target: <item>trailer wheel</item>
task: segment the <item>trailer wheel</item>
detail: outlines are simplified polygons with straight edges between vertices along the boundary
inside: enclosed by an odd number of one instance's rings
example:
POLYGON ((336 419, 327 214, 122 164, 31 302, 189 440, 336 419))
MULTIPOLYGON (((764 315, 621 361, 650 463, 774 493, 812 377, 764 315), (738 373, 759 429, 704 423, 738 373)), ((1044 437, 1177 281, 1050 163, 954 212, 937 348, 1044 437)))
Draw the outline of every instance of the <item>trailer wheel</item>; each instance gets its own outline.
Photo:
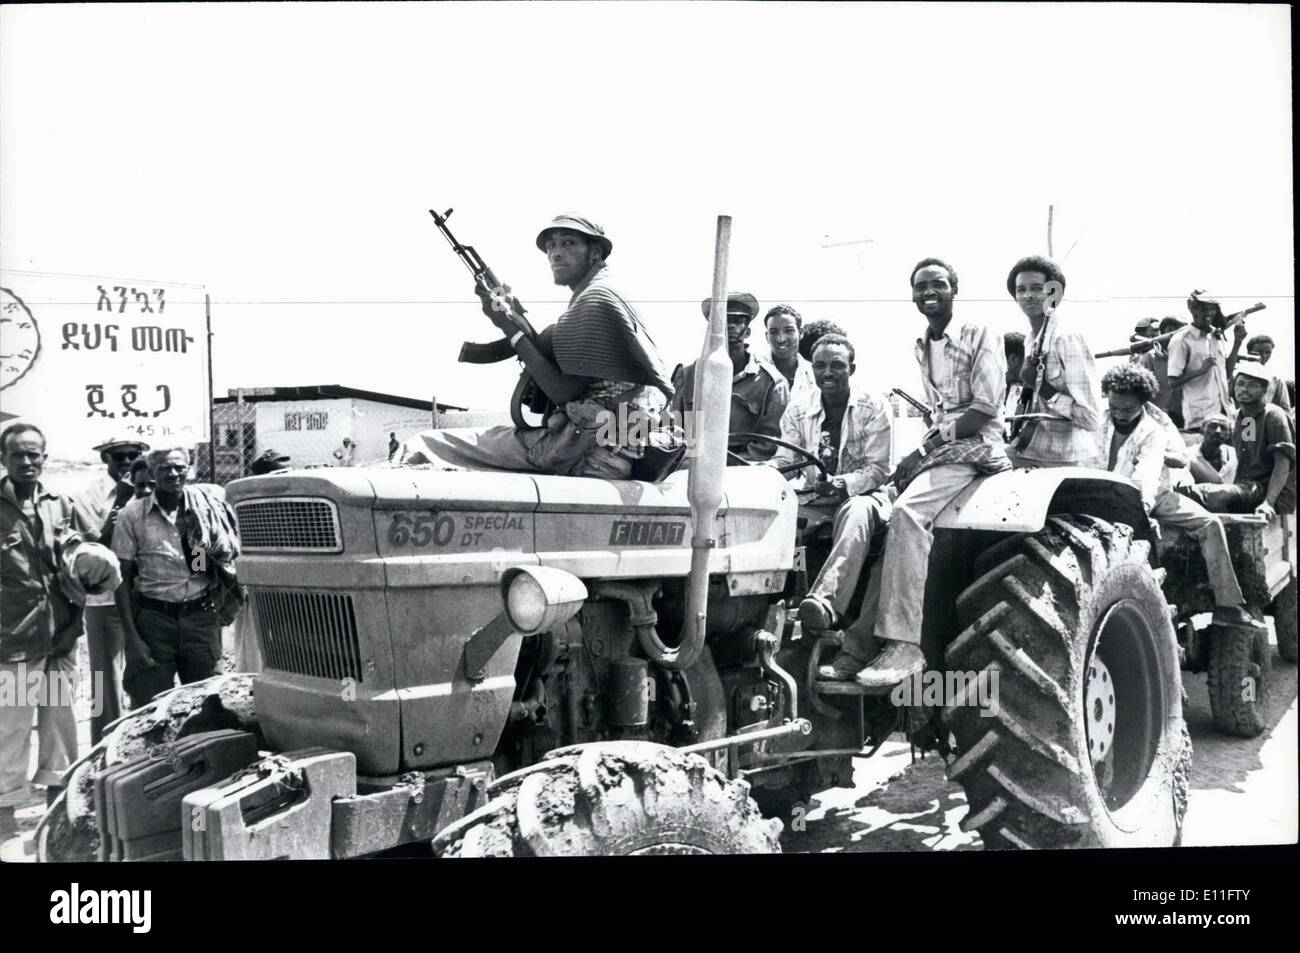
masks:
POLYGON ((1267 722, 1266 699, 1266 681, 1271 662, 1266 631, 1252 631, 1224 626, 1211 626, 1209 635, 1208 689, 1213 720, 1217 730, 1236 737, 1255 737, 1263 731, 1267 722))
POLYGON ((978 830, 987 848, 1172 846, 1177 842, 1186 805, 1192 747, 1182 718, 1182 692, 1175 637, 1159 582, 1149 568, 1149 543, 1133 539, 1131 527, 1086 516, 1056 516, 958 595, 957 607, 962 630, 945 651, 948 674, 971 673, 966 689, 944 712, 944 720, 957 742, 957 757, 948 765, 948 777, 963 786, 971 808, 961 828, 978 830))
POLYGON ((615 742, 583 746, 577 753, 543 762, 500 779, 492 790, 498 795, 489 803, 439 833, 431 844, 439 857, 482 857, 686 854, 779 853, 780 821, 762 819, 744 781, 729 781, 699 756, 644 742, 615 742))
POLYGON ((1297 664, 1297 580, 1293 579, 1278 595, 1271 605, 1269 611, 1273 618, 1279 653, 1283 660, 1292 665, 1297 664))

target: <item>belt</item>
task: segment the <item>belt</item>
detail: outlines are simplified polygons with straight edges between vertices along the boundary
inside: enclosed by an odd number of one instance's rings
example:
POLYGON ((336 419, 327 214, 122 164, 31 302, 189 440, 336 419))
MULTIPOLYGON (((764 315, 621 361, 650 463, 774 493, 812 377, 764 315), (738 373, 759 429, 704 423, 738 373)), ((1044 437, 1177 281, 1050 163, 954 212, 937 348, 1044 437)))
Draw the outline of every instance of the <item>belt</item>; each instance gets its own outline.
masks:
POLYGON ((139 594, 133 594, 133 599, 142 607, 168 615, 175 616, 202 611, 211 611, 213 607, 209 595, 205 594, 195 599, 182 602, 175 602, 157 599, 139 594))

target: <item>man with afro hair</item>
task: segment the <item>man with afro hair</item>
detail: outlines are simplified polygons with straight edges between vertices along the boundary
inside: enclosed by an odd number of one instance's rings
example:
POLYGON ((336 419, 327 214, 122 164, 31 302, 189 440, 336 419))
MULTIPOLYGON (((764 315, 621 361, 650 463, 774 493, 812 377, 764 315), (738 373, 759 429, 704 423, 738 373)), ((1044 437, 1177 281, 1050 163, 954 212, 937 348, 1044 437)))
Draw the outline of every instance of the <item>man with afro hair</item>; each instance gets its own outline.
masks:
POLYGON ((1021 422, 1009 454, 1017 467, 1090 466, 1101 416, 1097 382, 1098 377, 1093 350, 1081 332, 1056 312, 1066 287, 1065 275, 1053 260, 1040 256, 1030 256, 1018 260, 1008 273, 1006 287, 1028 320, 1030 329, 1021 376, 1022 385, 1031 389, 1033 397, 1025 412, 1045 416, 1021 422))
POLYGON ((1153 401, 1159 387, 1155 377, 1148 369, 1127 363, 1108 370, 1100 382, 1108 411, 1102 424, 1099 449, 1107 469, 1132 481, 1138 486, 1146 512, 1162 529, 1177 528, 1198 539, 1215 597, 1214 623, 1252 629, 1263 627, 1244 607, 1244 598, 1233 567, 1224 526, 1218 518, 1196 502, 1175 490, 1170 466, 1186 467, 1182 436, 1153 401))

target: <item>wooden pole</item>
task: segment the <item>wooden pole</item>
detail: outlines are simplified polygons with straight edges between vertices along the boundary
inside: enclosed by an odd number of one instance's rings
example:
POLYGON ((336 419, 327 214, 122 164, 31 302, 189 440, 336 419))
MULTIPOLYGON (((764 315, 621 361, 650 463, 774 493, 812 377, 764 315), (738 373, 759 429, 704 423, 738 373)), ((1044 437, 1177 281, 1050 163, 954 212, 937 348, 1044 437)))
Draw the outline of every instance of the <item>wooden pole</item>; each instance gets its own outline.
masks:
POLYGON ((1054 206, 1049 203, 1047 233, 1047 240, 1048 258, 1054 257, 1053 252, 1053 226, 1054 206))

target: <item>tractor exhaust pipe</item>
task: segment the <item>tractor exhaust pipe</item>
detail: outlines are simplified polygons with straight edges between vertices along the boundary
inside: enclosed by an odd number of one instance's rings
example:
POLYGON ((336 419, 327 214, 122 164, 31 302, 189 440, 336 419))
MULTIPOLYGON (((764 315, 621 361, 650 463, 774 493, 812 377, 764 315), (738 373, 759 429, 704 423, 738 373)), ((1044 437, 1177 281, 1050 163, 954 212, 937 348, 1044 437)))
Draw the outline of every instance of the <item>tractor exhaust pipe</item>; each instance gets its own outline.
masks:
POLYGON ((717 220, 712 298, 703 352, 696 368, 693 399, 696 441, 695 452, 688 474, 688 496, 692 519, 692 555, 687 587, 687 607, 678 647, 653 660, 661 667, 671 670, 688 670, 698 659, 705 645, 709 554, 717 543, 714 533, 715 518, 722 499, 725 468, 733 370, 727 348, 726 325, 727 272, 732 217, 720 214, 717 220))

